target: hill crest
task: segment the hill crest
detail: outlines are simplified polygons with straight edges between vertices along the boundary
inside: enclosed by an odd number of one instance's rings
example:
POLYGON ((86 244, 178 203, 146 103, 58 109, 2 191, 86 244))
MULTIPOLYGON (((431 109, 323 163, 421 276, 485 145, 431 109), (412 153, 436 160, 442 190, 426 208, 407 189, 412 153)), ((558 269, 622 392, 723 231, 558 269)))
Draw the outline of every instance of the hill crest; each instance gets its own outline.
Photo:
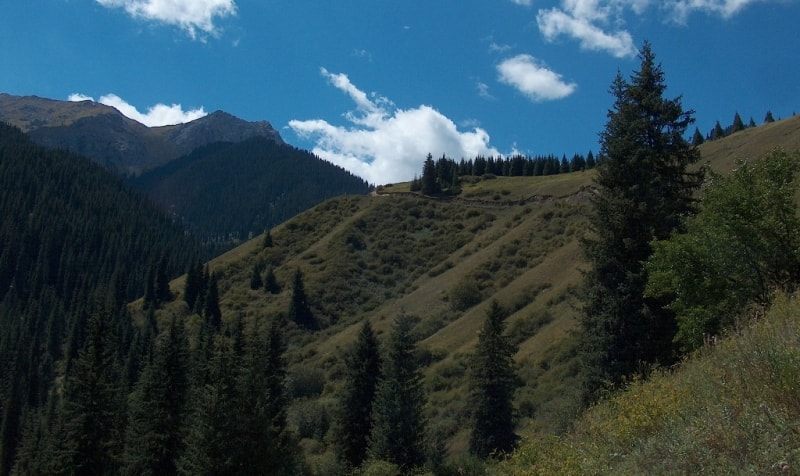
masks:
POLYGON ((216 111, 196 120, 181 124, 156 127, 149 127, 125 116, 115 108, 87 100, 77 102, 48 99, 35 96, 14 96, 0 92, 0 120, 20 128, 40 145, 53 148, 64 148, 85 156, 113 170, 126 174, 137 174, 185 155, 202 146, 221 141, 237 142, 253 137, 264 137, 281 145, 285 142, 268 121, 249 122, 222 111, 216 111))

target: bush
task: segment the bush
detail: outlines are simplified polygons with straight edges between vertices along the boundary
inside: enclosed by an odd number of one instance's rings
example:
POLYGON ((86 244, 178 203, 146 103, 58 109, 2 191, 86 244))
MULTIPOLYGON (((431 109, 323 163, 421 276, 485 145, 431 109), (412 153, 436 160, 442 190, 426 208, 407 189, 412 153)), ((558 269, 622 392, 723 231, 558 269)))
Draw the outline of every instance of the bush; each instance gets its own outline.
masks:
POLYGON ((465 311, 475 305, 482 301, 481 291, 473 278, 468 277, 464 278, 452 288, 448 294, 448 296, 451 308, 457 311, 465 311))

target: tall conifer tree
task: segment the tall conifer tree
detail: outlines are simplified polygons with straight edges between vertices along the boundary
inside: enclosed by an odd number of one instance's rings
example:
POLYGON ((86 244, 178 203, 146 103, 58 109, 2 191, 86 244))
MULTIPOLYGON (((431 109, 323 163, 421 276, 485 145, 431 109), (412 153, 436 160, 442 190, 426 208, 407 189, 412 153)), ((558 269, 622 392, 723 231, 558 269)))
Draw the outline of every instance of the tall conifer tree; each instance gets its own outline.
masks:
POLYGON ((470 453, 484 458, 496 453, 509 453, 513 448, 517 438, 514 432, 513 411, 513 399, 514 393, 519 384, 513 359, 515 348, 503 333, 505 328, 505 310, 493 299, 487 312, 486 320, 479 336, 479 340, 474 354, 470 362, 470 409, 472 413, 472 433, 470 439, 470 453))
POLYGON ((679 97, 670 100, 663 97, 666 87, 663 71, 646 41, 640 52, 641 68, 633 73, 629 83, 618 73, 611 87, 614 101, 605 129, 601 134, 601 159, 595 181, 598 192, 592 199, 591 236, 584 241, 584 249, 590 265, 586 278, 586 293, 584 297, 583 334, 587 381, 586 398, 592 401, 604 385, 617 386, 645 365, 669 362, 673 354, 672 340, 675 332, 674 317, 661 309, 663 303, 642 297, 647 278, 643 265, 652 252, 651 240, 666 238, 694 208, 693 194, 702 181, 702 172, 687 172, 687 167, 699 160, 699 152, 684 139, 686 128, 694 122, 693 111, 684 111, 679 97))
POLYGON ((392 329, 384 362, 382 368, 382 376, 378 384, 373 409, 373 427, 370 436, 369 452, 371 457, 393 463, 406 470, 421 466, 424 462, 423 441, 425 422, 422 412, 425 401, 422 379, 414 354, 416 343, 412 332, 413 322, 409 316, 402 315, 397 318, 392 329))
POLYGON ((309 329, 313 328, 315 323, 313 314, 308 304, 301 270, 298 268, 295 273, 293 283, 292 293, 289 312, 289 318, 300 326, 309 329))
POLYGON ((177 322, 173 316, 166 332, 157 340, 153 357, 145 368, 129 399, 129 419, 126 434, 124 457, 125 473, 133 475, 149 475, 176 474, 176 463, 181 452, 183 423, 189 383, 188 374, 188 343, 182 322, 177 322))
POLYGON ((379 345, 370 323, 366 320, 361 329, 353 348, 344 356, 345 368, 345 381, 341 398, 340 412, 338 416, 337 440, 341 458, 352 467, 358 467, 367 458, 368 438, 372 428, 372 409, 379 377, 381 362, 379 345))

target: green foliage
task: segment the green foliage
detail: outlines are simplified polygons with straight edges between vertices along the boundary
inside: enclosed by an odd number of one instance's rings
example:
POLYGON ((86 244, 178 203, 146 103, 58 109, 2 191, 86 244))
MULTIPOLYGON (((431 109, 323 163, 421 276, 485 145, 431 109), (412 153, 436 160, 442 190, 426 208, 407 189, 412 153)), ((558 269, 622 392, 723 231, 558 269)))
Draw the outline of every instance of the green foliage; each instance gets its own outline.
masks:
POLYGON ((561 435, 530 435, 511 459, 497 466, 493 474, 521 475, 606 474, 694 474, 701 471, 716 474, 785 474, 800 464, 800 427, 800 399, 795 386, 800 379, 800 349, 796 344, 800 336, 800 301, 780 296, 761 319, 751 320, 734 335, 704 349, 688 359, 676 370, 654 372, 647 381, 633 381, 625 390, 589 409, 575 423, 568 433, 561 435))
POLYGON ((431 154, 429 153, 424 163, 420 189, 421 193, 425 195, 435 195, 441 191, 441 187, 438 180, 435 164, 431 154))
POLYGON ((472 431, 469 444, 471 453, 482 458, 510 452, 515 444, 513 399, 514 393, 519 384, 515 371, 513 356, 516 350, 504 334, 506 311, 493 299, 486 314, 486 320, 479 336, 478 343, 470 362, 470 402, 472 431))
POLYGON ((336 440, 340 457, 352 467, 358 467, 366 459, 369 438, 373 425, 373 403, 375 399, 376 390, 381 374, 381 360, 378 343, 369 321, 365 319, 354 345, 344 356, 345 371, 344 382, 340 398, 340 404, 337 420, 336 440))
POLYGON ((263 287, 264 283, 261 277, 261 266, 257 263, 253 265, 250 278, 250 288, 253 290, 257 290, 263 287))
POLYGON ((231 248, 254 234, 260 233, 319 203, 328 198, 343 194, 366 194, 370 188, 368 183, 343 169, 302 150, 264 138, 253 138, 237 143, 216 143, 198 149, 188 155, 146 172, 133 180, 133 184, 166 209, 172 210, 207 246, 210 252, 209 258, 231 248))
POLYGON ((51 471, 55 474, 111 474, 118 468, 122 445, 124 405, 117 384, 120 378, 120 366, 116 355, 115 338, 109 317, 99 306, 88 319, 86 346, 79 352, 71 373, 67 377, 62 406, 59 410, 59 430, 56 434, 56 456, 51 462, 51 471))
MULTIPOLYGON (((8 471, 20 441, 28 441, 28 455, 53 454, 56 434, 61 428, 56 414, 77 365, 79 352, 86 344, 87 316, 99 311, 108 316, 116 369, 113 384, 121 395, 132 382, 122 368, 134 334, 129 316, 120 312, 124 304, 139 297, 156 272, 154 265, 162 255, 169 257, 164 274, 174 276, 183 271, 191 258, 198 253, 198 247, 170 217, 160 211, 141 194, 126 186, 120 178, 85 158, 62 150, 46 150, 35 145, 17 129, 0 123, 0 231, 0 409, 0 472, 8 471)), ((74 471, 66 456, 57 460, 64 471, 74 471)), ((46 468, 52 461, 32 462, 27 468, 46 468)))
POLYGON ((152 475, 175 474, 177 461, 182 451, 182 441, 186 402, 189 390, 188 372, 189 368, 188 343, 182 322, 177 322, 173 316, 166 331, 157 341, 152 358, 145 367, 129 398, 128 417, 123 458, 124 474, 137 475, 152 475))
POLYGON ((381 378, 377 385, 375 399, 373 405, 373 425, 369 440, 369 455, 375 459, 387 461, 405 470, 421 466, 424 462, 424 440, 425 420, 423 414, 425 399, 421 374, 414 354, 416 345, 412 331, 413 321, 409 316, 402 314, 394 321, 381 371, 381 378))
POLYGON ((661 310, 661 306, 643 298, 647 276, 642 264, 651 254, 650 241, 667 238, 693 208, 692 194, 700 184, 701 173, 687 173, 687 166, 697 161, 699 154, 683 137, 685 130, 693 121, 692 112, 683 110, 679 98, 663 99, 666 86, 663 73, 649 45, 645 43, 640 53, 641 64, 628 83, 619 73, 610 89, 616 101, 609 113, 605 130, 601 133, 601 163, 597 168, 596 184, 599 192, 592 198, 591 230, 594 235, 584 241, 584 249, 591 266, 586 278, 583 325, 587 371, 587 399, 597 398, 600 387, 608 385, 617 386, 640 369, 643 364, 668 363, 672 357, 673 317, 661 310))
POLYGON ((700 213, 688 220, 685 233, 675 234, 670 239, 655 242, 653 255, 647 264, 649 275, 647 295, 668 298, 670 309, 676 313, 678 328, 676 340, 686 352, 701 346, 705 337, 717 334, 732 325, 736 316, 750 304, 767 305, 774 289, 793 290, 800 281, 800 225, 795 198, 798 191, 797 174, 800 169, 800 155, 776 150, 754 163, 741 162, 730 176, 711 175, 703 197, 700 213))
POLYGON ((289 319, 305 329, 312 329, 316 327, 316 321, 309 305, 301 270, 297 268, 294 274, 292 289, 292 294, 288 313, 289 319))

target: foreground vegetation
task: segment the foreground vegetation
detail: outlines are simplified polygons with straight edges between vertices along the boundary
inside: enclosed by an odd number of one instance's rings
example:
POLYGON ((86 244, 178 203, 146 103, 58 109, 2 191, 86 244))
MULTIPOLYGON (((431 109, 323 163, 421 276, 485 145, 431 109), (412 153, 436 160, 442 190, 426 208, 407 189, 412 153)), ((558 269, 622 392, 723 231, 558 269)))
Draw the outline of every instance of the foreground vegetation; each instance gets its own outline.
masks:
POLYGON ((590 409, 576 422, 573 430, 562 436, 546 436, 530 433, 512 459, 493 469, 494 474, 535 475, 656 474, 792 474, 800 463, 800 391, 800 298, 781 294, 768 312, 753 309, 726 337, 712 340, 685 360, 676 371, 663 370, 653 373, 647 381, 633 382, 622 392, 590 409))

